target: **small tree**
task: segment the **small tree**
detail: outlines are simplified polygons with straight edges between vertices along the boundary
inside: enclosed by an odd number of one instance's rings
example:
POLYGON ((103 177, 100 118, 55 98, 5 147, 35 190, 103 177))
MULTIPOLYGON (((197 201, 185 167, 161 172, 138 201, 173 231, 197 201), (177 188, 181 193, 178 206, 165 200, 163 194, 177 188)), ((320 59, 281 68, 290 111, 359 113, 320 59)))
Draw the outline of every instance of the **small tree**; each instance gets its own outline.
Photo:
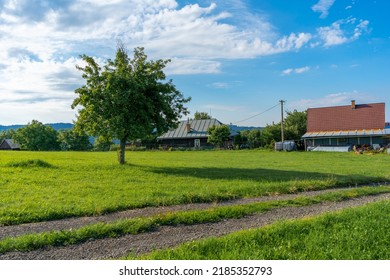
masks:
POLYGON ((212 119, 212 116, 205 112, 195 112, 194 117, 195 120, 201 120, 208 119, 212 119))
POLYGON ((265 146, 272 148, 274 143, 277 142, 281 141, 281 136, 280 123, 276 123, 278 124, 267 125, 262 131, 262 140, 265 146))
POLYGON ((221 147, 225 142, 229 140, 230 134, 230 130, 228 126, 227 125, 223 125, 215 126, 216 125, 209 127, 208 132, 208 138, 207 142, 212 144, 218 147, 221 147))
POLYGON ((306 133, 307 119, 307 113, 306 111, 300 112, 296 110, 295 110, 291 112, 287 112, 287 116, 285 120, 285 127, 287 139, 296 140, 300 140, 302 136, 306 133))
POLYGON ((163 71, 169 60, 148 61, 143 48, 135 48, 134 57, 130 58, 122 44, 117 47, 115 60, 110 60, 101 68, 93 58, 85 55, 80 56, 87 63, 85 67, 76 66, 79 70, 83 72, 82 77, 86 80, 86 84, 74 91, 78 96, 74 101, 71 107, 81 106, 76 124, 76 129, 88 132, 90 135, 101 136, 107 139, 119 139, 120 145, 119 163, 125 164, 125 146, 127 141, 141 139, 145 136, 150 134, 154 129, 160 134, 177 125, 179 118, 189 113, 184 106, 190 99, 183 96, 176 88, 171 80, 165 81, 166 77, 163 71))
POLYGON ((28 150, 37 151, 44 151, 59 150, 59 143, 57 139, 57 131, 50 126, 46 126, 37 120, 34 120, 26 126, 18 129, 17 130, 14 136, 14 140, 21 145, 21 147, 28 150))
POLYGON ((261 146, 261 137, 262 133, 261 130, 257 129, 253 129, 255 130, 250 130, 247 135, 248 141, 251 149, 256 148, 262 147, 261 146))

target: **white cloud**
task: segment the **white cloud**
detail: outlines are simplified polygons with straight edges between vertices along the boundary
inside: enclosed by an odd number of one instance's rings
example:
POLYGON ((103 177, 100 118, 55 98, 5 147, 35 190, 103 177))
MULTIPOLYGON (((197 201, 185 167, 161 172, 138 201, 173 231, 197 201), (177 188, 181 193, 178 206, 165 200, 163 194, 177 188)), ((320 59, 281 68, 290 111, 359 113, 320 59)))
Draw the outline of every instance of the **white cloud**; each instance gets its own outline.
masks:
POLYGON ((349 40, 346 36, 345 38, 344 32, 340 29, 340 24, 336 22, 331 25, 332 26, 326 27, 321 27, 318 29, 318 33, 320 37, 324 42, 324 45, 327 46, 337 45, 345 43, 349 40))
POLYGON ((173 74, 180 75, 196 74, 203 73, 215 74, 220 72, 221 63, 217 61, 197 58, 172 58, 170 63, 167 66, 165 70, 166 74, 171 75, 173 74))
POLYGON ((48 123, 63 122, 64 120, 69 121, 76 118, 75 117, 76 112, 69 107, 69 103, 67 101, 49 100, 42 101, 22 104, 19 102, 0 102, 0 112, 6 112, 8 115, 3 117, 2 124, 9 124, 26 124, 34 119, 38 120, 44 123, 48 123), (3 121, 3 120, 9 120, 5 123, 3 121))
POLYGON ((310 67, 306 66, 304 67, 295 69, 295 73, 300 74, 306 72, 310 70, 310 67))
POLYGON ((360 20, 356 26, 356 18, 348 18, 350 19, 336 21, 330 26, 325 27, 321 27, 317 29, 318 35, 323 42, 323 45, 327 47, 335 45, 339 45, 356 40, 364 33, 369 32, 368 28, 369 22, 368 20, 360 20))
POLYGON ((306 67, 296 68, 295 69, 289 68, 282 71, 282 75, 289 75, 294 73, 297 74, 301 74, 309 71, 310 69, 310 67, 308 66, 304 66, 306 67))
POLYGON ((373 97, 369 95, 360 93, 356 91, 350 92, 341 92, 337 93, 329 94, 321 98, 315 99, 303 99, 289 102, 289 107, 302 111, 311 108, 324 107, 349 105, 352 100, 356 100, 357 103, 363 103, 378 102, 377 98, 373 97))
POLYGON ((336 0, 319 0, 319 2, 312 6, 312 10, 315 12, 317 12, 321 13, 320 18, 325 18, 327 17, 329 13, 329 9, 331 8, 335 1, 336 0))
MULTIPOLYGON (((83 83, 80 73, 75 69, 75 65, 80 62, 78 55, 83 54, 94 56, 103 61, 114 54, 116 39, 122 40, 129 49, 139 46, 144 46, 150 58, 171 58, 172 62, 168 65, 167 74, 221 73, 222 60, 249 58, 264 56, 298 50, 306 46, 312 39, 312 35, 308 33, 279 34, 264 14, 251 13, 244 1, 237 0, 204 6, 197 4, 180 6, 175 0, 95 0, 45 1, 38 2, 21 0, 5 0, 3 7, 0 11, 0 90, 3 94, 2 98, 4 114, 8 116, 12 115, 3 104, 11 104, 8 108, 14 108, 12 104, 20 101, 37 109, 40 103, 43 111, 49 107, 44 104, 57 101, 66 106, 67 119, 73 118, 74 113, 69 109, 74 97, 73 91, 83 83), (230 10, 229 3, 234 4, 230 10)), ((14 114, 22 114, 23 110, 19 109, 14 114)), ((2 122, 14 122, 3 118, 2 122)))
POLYGON ((228 83, 220 82, 214 82, 216 83, 212 83, 211 85, 213 88, 220 89, 225 89, 230 88, 230 85, 228 83))
POLYGON ((278 52, 284 52, 296 49, 299 49, 309 42, 312 37, 311 34, 307 33, 299 33, 298 35, 294 33, 293 33, 288 36, 284 36, 283 38, 278 40, 275 45, 275 50, 278 52))
POLYGON ((354 30, 353 38, 356 39, 357 39, 364 33, 365 33, 369 32, 368 28, 369 22, 368 20, 361 20, 359 24, 358 24, 354 30))

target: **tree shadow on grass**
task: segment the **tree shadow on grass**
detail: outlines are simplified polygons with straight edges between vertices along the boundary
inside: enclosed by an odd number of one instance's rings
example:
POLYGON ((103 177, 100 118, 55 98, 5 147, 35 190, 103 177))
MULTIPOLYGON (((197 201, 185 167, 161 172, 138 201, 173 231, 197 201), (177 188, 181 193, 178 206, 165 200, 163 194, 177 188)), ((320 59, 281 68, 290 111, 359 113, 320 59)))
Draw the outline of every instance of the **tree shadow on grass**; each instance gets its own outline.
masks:
POLYGON ((345 185, 358 184, 389 181, 384 177, 377 177, 358 174, 344 175, 327 173, 315 172, 282 170, 259 168, 252 169, 238 168, 219 168, 211 167, 213 168, 179 167, 148 167, 147 171, 162 175, 171 176, 191 177, 196 178, 214 180, 249 180, 257 182, 275 182, 290 181, 313 180, 333 180, 339 185, 345 185))

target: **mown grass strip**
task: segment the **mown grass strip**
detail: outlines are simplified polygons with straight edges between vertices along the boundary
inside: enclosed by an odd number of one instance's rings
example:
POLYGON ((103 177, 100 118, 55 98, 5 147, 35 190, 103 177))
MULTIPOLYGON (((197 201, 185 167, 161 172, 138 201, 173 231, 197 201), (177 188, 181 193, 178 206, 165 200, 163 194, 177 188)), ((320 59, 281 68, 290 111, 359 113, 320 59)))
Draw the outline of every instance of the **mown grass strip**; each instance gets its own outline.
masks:
MULTIPOLYGON (((140 257, 138 259, 167 260, 177 260, 181 259, 190 260, 213 260, 262 259, 275 260, 280 259, 289 260, 390 260, 390 240, 389 236, 390 226, 389 220, 390 214, 390 201, 383 201, 359 207, 348 209, 311 218, 280 222, 258 229, 241 231, 218 238, 214 237, 199 241, 189 242, 172 249, 158 250, 140 257)), ((132 254, 123 259, 136 259, 132 254)))
POLYGON ((357 188, 349 190, 337 191, 312 197, 300 197, 288 200, 261 202, 245 205, 217 207, 204 210, 198 210, 181 212, 177 212, 145 218, 140 218, 121 220, 111 223, 99 223, 74 230, 55 231, 36 234, 31 234, 0 240, 0 253, 12 251, 28 251, 50 246, 63 246, 85 242, 89 240, 121 236, 127 234, 136 234, 153 230, 160 226, 175 225, 190 225, 211 222, 217 222, 224 219, 241 218, 256 213, 268 211, 272 209, 291 206, 303 206, 328 201, 340 201, 367 195, 372 195, 390 192, 390 187, 366 187, 364 188, 357 188))

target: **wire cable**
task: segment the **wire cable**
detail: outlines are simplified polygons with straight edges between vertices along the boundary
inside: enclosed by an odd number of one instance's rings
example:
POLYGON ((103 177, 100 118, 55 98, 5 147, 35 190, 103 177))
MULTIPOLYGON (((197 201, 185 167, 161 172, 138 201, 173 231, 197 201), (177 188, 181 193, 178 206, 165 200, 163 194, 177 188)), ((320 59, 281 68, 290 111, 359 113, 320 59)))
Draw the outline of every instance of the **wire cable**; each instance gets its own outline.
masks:
POLYGON ((257 114, 245 119, 238 121, 232 124, 237 124, 248 120, 254 118, 263 114, 271 110, 280 105, 278 102, 277 104, 269 108, 262 112, 257 114))

